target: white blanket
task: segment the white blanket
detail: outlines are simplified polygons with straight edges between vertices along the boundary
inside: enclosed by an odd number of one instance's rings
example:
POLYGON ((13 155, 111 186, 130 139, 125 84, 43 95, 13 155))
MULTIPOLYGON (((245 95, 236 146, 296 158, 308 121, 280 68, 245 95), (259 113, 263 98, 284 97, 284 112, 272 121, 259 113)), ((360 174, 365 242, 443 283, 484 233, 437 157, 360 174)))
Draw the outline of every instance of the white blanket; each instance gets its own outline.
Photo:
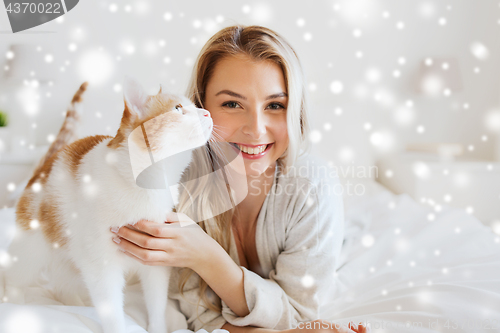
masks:
MULTIPOLYGON (((322 299, 326 303, 321 309, 321 318, 342 323, 350 320, 370 322, 373 332, 500 332, 500 238, 475 218, 463 211, 443 206, 441 211, 436 211, 430 206, 418 203, 407 195, 395 195, 373 181, 363 181, 368 193, 360 197, 345 197, 346 239, 343 248, 341 266, 332 282, 332 291, 322 299)), ((53 300, 46 290, 33 287, 26 291, 26 305, 0 303, 0 333, 29 332, 33 333, 60 332, 102 332, 94 307, 84 306, 66 306, 53 300)), ((145 332, 147 316, 138 281, 128 285, 125 291, 125 304, 128 332, 145 332)), ((166 315, 170 318, 169 332, 184 333, 190 332, 185 319, 174 302, 170 299, 166 315)), ((9 241, 9 229, 14 220, 14 210, 10 208, 0 211, 0 247, 9 241)), ((214 329, 214 333, 227 331, 214 329)))
POLYGON ((500 237, 474 217, 461 210, 444 206, 439 212, 429 205, 418 203, 406 194, 395 195, 372 182, 366 184, 369 192, 367 196, 346 198, 346 218, 348 224, 343 252, 343 262, 334 285, 338 287, 331 297, 329 304, 322 308, 322 318, 337 322, 344 322, 349 320, 370 322, 373 332, 500 332, 500 237))

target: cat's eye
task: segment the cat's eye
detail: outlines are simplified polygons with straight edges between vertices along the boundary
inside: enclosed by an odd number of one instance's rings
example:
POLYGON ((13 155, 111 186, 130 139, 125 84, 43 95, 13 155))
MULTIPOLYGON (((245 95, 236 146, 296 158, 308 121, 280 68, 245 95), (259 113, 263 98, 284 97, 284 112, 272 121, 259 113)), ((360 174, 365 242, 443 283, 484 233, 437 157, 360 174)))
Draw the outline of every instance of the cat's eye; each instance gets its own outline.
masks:
POLYGON ((181 113, 181 114, 185 114, 185 110, 184 112, 183 107, 181 104, 179 104, 175 106, 175 110, 181 113))

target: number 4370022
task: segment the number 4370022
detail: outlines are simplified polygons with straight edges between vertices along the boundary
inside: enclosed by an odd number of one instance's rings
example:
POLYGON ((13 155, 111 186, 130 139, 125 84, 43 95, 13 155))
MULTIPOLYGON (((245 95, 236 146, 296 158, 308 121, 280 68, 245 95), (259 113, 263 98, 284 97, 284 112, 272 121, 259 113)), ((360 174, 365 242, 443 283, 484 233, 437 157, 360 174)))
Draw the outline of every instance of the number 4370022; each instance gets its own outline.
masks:
POLYGON ((61 4, 56 2, 57 3, 28 3, 9 3, 6 9, 7 13, 42 13, 53 14, 51 13, 59 14, 63 14, 61 11, 61 4))

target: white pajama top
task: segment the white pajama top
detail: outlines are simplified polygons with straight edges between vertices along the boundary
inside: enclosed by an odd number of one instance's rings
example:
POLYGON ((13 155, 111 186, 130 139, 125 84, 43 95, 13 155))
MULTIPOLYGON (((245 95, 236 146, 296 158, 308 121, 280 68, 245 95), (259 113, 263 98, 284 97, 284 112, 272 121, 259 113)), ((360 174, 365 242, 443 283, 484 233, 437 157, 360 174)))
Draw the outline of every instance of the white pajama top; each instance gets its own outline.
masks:
MULTIPOLYGON (((343 189, 336 172, 321 159, 310 155, 300 156, 294 165, 294 169, 286 176, 276 167, 274 182, 266 197, 257 219, 255 242, 259 260, 264 273, 263 277, 240 265, 238 254, 232 231, 230 251, 229 255, 242 268, 244 275, 244 291, 250 314, 240 318, 222 301, 222 313, 208 309, 201 299, 197 312, 196 305, 199 299, 199 276, 193 271, 184 288, 184 296, 181 296, 178 286, 179 268, 174 268, 171 275, 169 298, 177 300, 180 310, 186 317, 189 329, 196 331, 203 328, 209 332, 222 327, 227 321, 236 326, 254 326, 280 330, 296 327, 298 322, 315 320, 319 318, 320 298, 334 285, 334 273, 338 267, 344 235, 344 222, 343 189)), ((209 300, 213 291, 208 287, 209 300)))

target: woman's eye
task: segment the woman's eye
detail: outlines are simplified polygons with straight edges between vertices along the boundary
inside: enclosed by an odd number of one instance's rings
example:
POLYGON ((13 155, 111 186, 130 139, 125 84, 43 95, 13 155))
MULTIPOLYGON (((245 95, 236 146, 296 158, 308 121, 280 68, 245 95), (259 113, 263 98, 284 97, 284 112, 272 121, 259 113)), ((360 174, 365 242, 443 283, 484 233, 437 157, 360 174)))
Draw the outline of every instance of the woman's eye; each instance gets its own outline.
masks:
POLYGON ((237 108, 235 107, 239 105, 236 102, 232 101, 229 102, 225 102, 227 103, 222 104, 222 106, 228 106, 230 108, 237 108))
POLYGON ((274 106, 276 107, 271 107, 271 109, 276 110, 285 109, 285 108, 282 104, 278 103, 274 103, 270 104, 270 106, 274 106))
MULTIPOLYGON (((274 110, 278 110, 285 109, 285 108, 282 104, 278 103, 273 103, 269 105, 270 109, 274 110)), ((231 102, 227 102, 223 104, 222 105, 222 106, 226 106, 230 108, 237 108, 239 104, 233 101, 229 101, 231 102)))

